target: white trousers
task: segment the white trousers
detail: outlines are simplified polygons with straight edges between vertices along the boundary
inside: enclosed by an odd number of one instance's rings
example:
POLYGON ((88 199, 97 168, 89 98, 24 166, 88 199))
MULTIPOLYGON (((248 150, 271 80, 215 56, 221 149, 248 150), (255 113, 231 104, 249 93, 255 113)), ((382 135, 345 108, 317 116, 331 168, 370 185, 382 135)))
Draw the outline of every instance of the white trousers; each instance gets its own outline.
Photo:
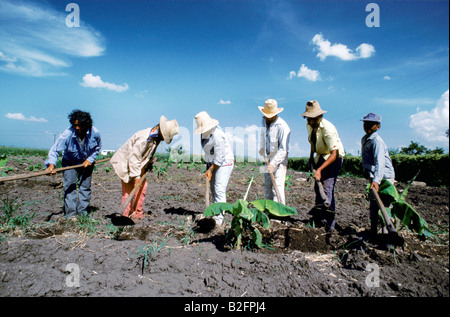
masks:
MULTIPOLYGON (((213 172, 210 183, 210 190, 213 197, 213 203, 222 202, 226 202, 226 190, 232 171, 234 167, 234 164, 232 165, 220 167, 213 172)), ((214 217, 215 220, 219 225, 222 224, 224 216, 221 214, 214 217)))

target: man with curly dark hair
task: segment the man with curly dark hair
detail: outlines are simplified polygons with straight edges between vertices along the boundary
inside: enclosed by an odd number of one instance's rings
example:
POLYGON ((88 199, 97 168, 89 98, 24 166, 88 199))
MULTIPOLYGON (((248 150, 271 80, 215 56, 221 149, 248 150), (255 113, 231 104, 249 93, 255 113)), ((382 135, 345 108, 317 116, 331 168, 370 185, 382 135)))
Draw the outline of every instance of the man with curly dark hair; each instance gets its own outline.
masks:
POLYGON ((93 164, 101 148, 101 139, 99 131, 92 125, 93 123, 90 113, 79 110, 73 110, 68 116, 71 126, 63 132, 49 151, 48 158, 45 162, 46 168, 53 175, 59 155, 62 151, 62 165, 63 167, 83 164, 83 167, 64 171, 63 177, 64 197, 64 211, 67 218, 79 215, 85 215, 89 206, 91 195, 91 178, 93 170, 93 164), (78 184, 78 196, 77 193, 77 182, 78 184))

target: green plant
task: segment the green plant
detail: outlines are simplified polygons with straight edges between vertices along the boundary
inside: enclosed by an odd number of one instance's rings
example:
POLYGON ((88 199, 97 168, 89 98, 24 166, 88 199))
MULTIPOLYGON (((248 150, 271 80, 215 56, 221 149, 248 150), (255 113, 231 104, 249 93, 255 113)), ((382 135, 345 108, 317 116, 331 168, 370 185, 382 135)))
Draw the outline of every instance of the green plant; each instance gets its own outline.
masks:
POLYGON ((151 258, 152 258, 164 248, 168 240, 171 236, 171 234, 169 237, 160 239, 161 238, 156 237, 152 242, 148 244, 143 246, 138 252, 138 257, 142 258, 142 273, 143 275, 144 271, 148 264, 151 258))
POLYGON ((26 170, 33 171, 33 172, 35 171, 39 171, 44 169, 44 165, 42 163, 38 163, 32 166, 27 167, 26 170))
POLYGON ((180 240, 180 242, 181 242, 185 245, 191 244, 192 242, 197 240, 196 235, 196 233, 191 222, 183 219, 177 216, 178 222, 178 229, 182 232, 183 236, 180 240))
POLYGON ((162 177, 167 174, 167 167, 160 165, 154 165, 153 168, 158 178, 162 177))
POLYGON ((253 247, 262 248, 262 235, 260 231, 256 226, 259 225, 266 229, 270 229, 270 222, 269 215, 280 217, 295 215, 298 212, 293 208, 271 200, 263 199, 256 200, 248 203, 246 200, 252 181, 251 181, 247 189, 244 199, 240 199, 233 204, 227 203, 214 203, 205 209, 204 216, 209 217, 225 213, 230 213, 233 217, 230 228, 227 233, 227 239, 236 249, 240 249, 243 243, 244 234, 250 230, 250 239, 246 245, 253 247))
POLYGON ((79 230, 88 234, 95 234, 97 231, 101 221, 93 219, 89 214, 85 214, 87 215, 81 215, 76 217, 76 228, 79 230))
POLYGON ((7 176, 6 172, 9 171, 14 170, 14 168, 8 167, 6 167, 6 164, 8 160, 7 156, 3 154, 1 155, 0 156, 0 177, 2 177, 7 176))
POLYGON ((35 216, 35 212, 31 213, 26 213, 22 215, 16 215, 16 212, 27 206, 32 203, 21 202, 17 200, 19 198, 11 199, 7 195, 6 198, 2 198, 3 206, 3 214, 0 218, 0 226, 3 230, 8 231, 13 231, 17 228, 21 230, 30 230, 32 226, 32 222, 35 216))
POLYGON ((285 180, 285 184, 287 192, 288 190, 289 192, 292 185, 293 185, 292 180, 293 180, 293 176, 291 175, 286 175, 285 180))
POLYGON ((392 204, 392 208, 386 208, 386 210, 391 217, 394 217, 397 228, 401 226, 405 226, 409 229, 415 231, 419 236, 426 237, 430 237, 434 236, 427 223, 411 205, 405 201, 406 196, 410 186, 416 177, 418 173, 409 183, 400 195, 395 187, 395 186, 386 180, 382 181, 379 187, 379 194, 381 199, 386 202, 392 204))

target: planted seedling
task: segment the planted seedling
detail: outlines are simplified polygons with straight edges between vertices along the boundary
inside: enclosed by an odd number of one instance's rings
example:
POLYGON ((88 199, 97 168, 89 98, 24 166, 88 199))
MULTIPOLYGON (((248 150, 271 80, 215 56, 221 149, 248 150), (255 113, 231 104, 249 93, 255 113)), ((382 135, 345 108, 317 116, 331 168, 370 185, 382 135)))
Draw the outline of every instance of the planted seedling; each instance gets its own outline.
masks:
POLYGON ((225 213, 230 213, 233 217, 230 228, 227 233, 227 239, 236 249, 240 249, 243 243, 244 232, 250 231, 250 240, 249 242, 252 247, 262 248, 262 235, 260 231, 256 226, 259 225, 266 229, 270 229, 270 223, 269 214, 278 217, 284 217, 298 214, 297 213, 296 209, 271 200, 261 199, 250 202, 246 201, 247 196, 253 180, 253 176, 245 193, 244 199, 240 199, 233 204, 227 203, 214 203, 207 207, 203 216, 210 217, 225 213))
POLYGON ((411 230, 415 231, 420 237, 430 237, 434 236, 427 223, 411 205, 405 201, 406 195, 412 182, 413 182, 418 174, 411 180, 400 195, 395 187, 395 186, 386 180, 382 180, 378 192, 382 200, 391 204, 392 208, 385 208, 390 217, 394 217, 397 229, 400 229, 404 226, 411 230))

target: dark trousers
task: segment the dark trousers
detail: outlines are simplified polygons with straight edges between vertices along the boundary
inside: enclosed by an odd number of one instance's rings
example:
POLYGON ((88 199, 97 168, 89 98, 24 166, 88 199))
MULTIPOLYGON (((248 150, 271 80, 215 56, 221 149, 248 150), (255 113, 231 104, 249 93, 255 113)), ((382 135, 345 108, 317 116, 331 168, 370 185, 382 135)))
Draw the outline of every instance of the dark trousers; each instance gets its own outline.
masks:
MULTIPOLYGON (((336 182, 343 163, 343 158, 338 157, 335 161, 322 171, 321 176, 320 182, 322 183, 324 191, 330 203, 330 207, 325 220, 326 220, 327 224, 330 229, 334 229, 335 225, 335 202, 334 191, 336 182)), ((325 203, 321 198, 318 187, 319 186, 315 185, 315 189, 316 199, 315 201, 316 205, 321 205, 325 203)), ((322 165, 326 161, 320 156, 318 163, 314 165, 316 169, 322 165)))

